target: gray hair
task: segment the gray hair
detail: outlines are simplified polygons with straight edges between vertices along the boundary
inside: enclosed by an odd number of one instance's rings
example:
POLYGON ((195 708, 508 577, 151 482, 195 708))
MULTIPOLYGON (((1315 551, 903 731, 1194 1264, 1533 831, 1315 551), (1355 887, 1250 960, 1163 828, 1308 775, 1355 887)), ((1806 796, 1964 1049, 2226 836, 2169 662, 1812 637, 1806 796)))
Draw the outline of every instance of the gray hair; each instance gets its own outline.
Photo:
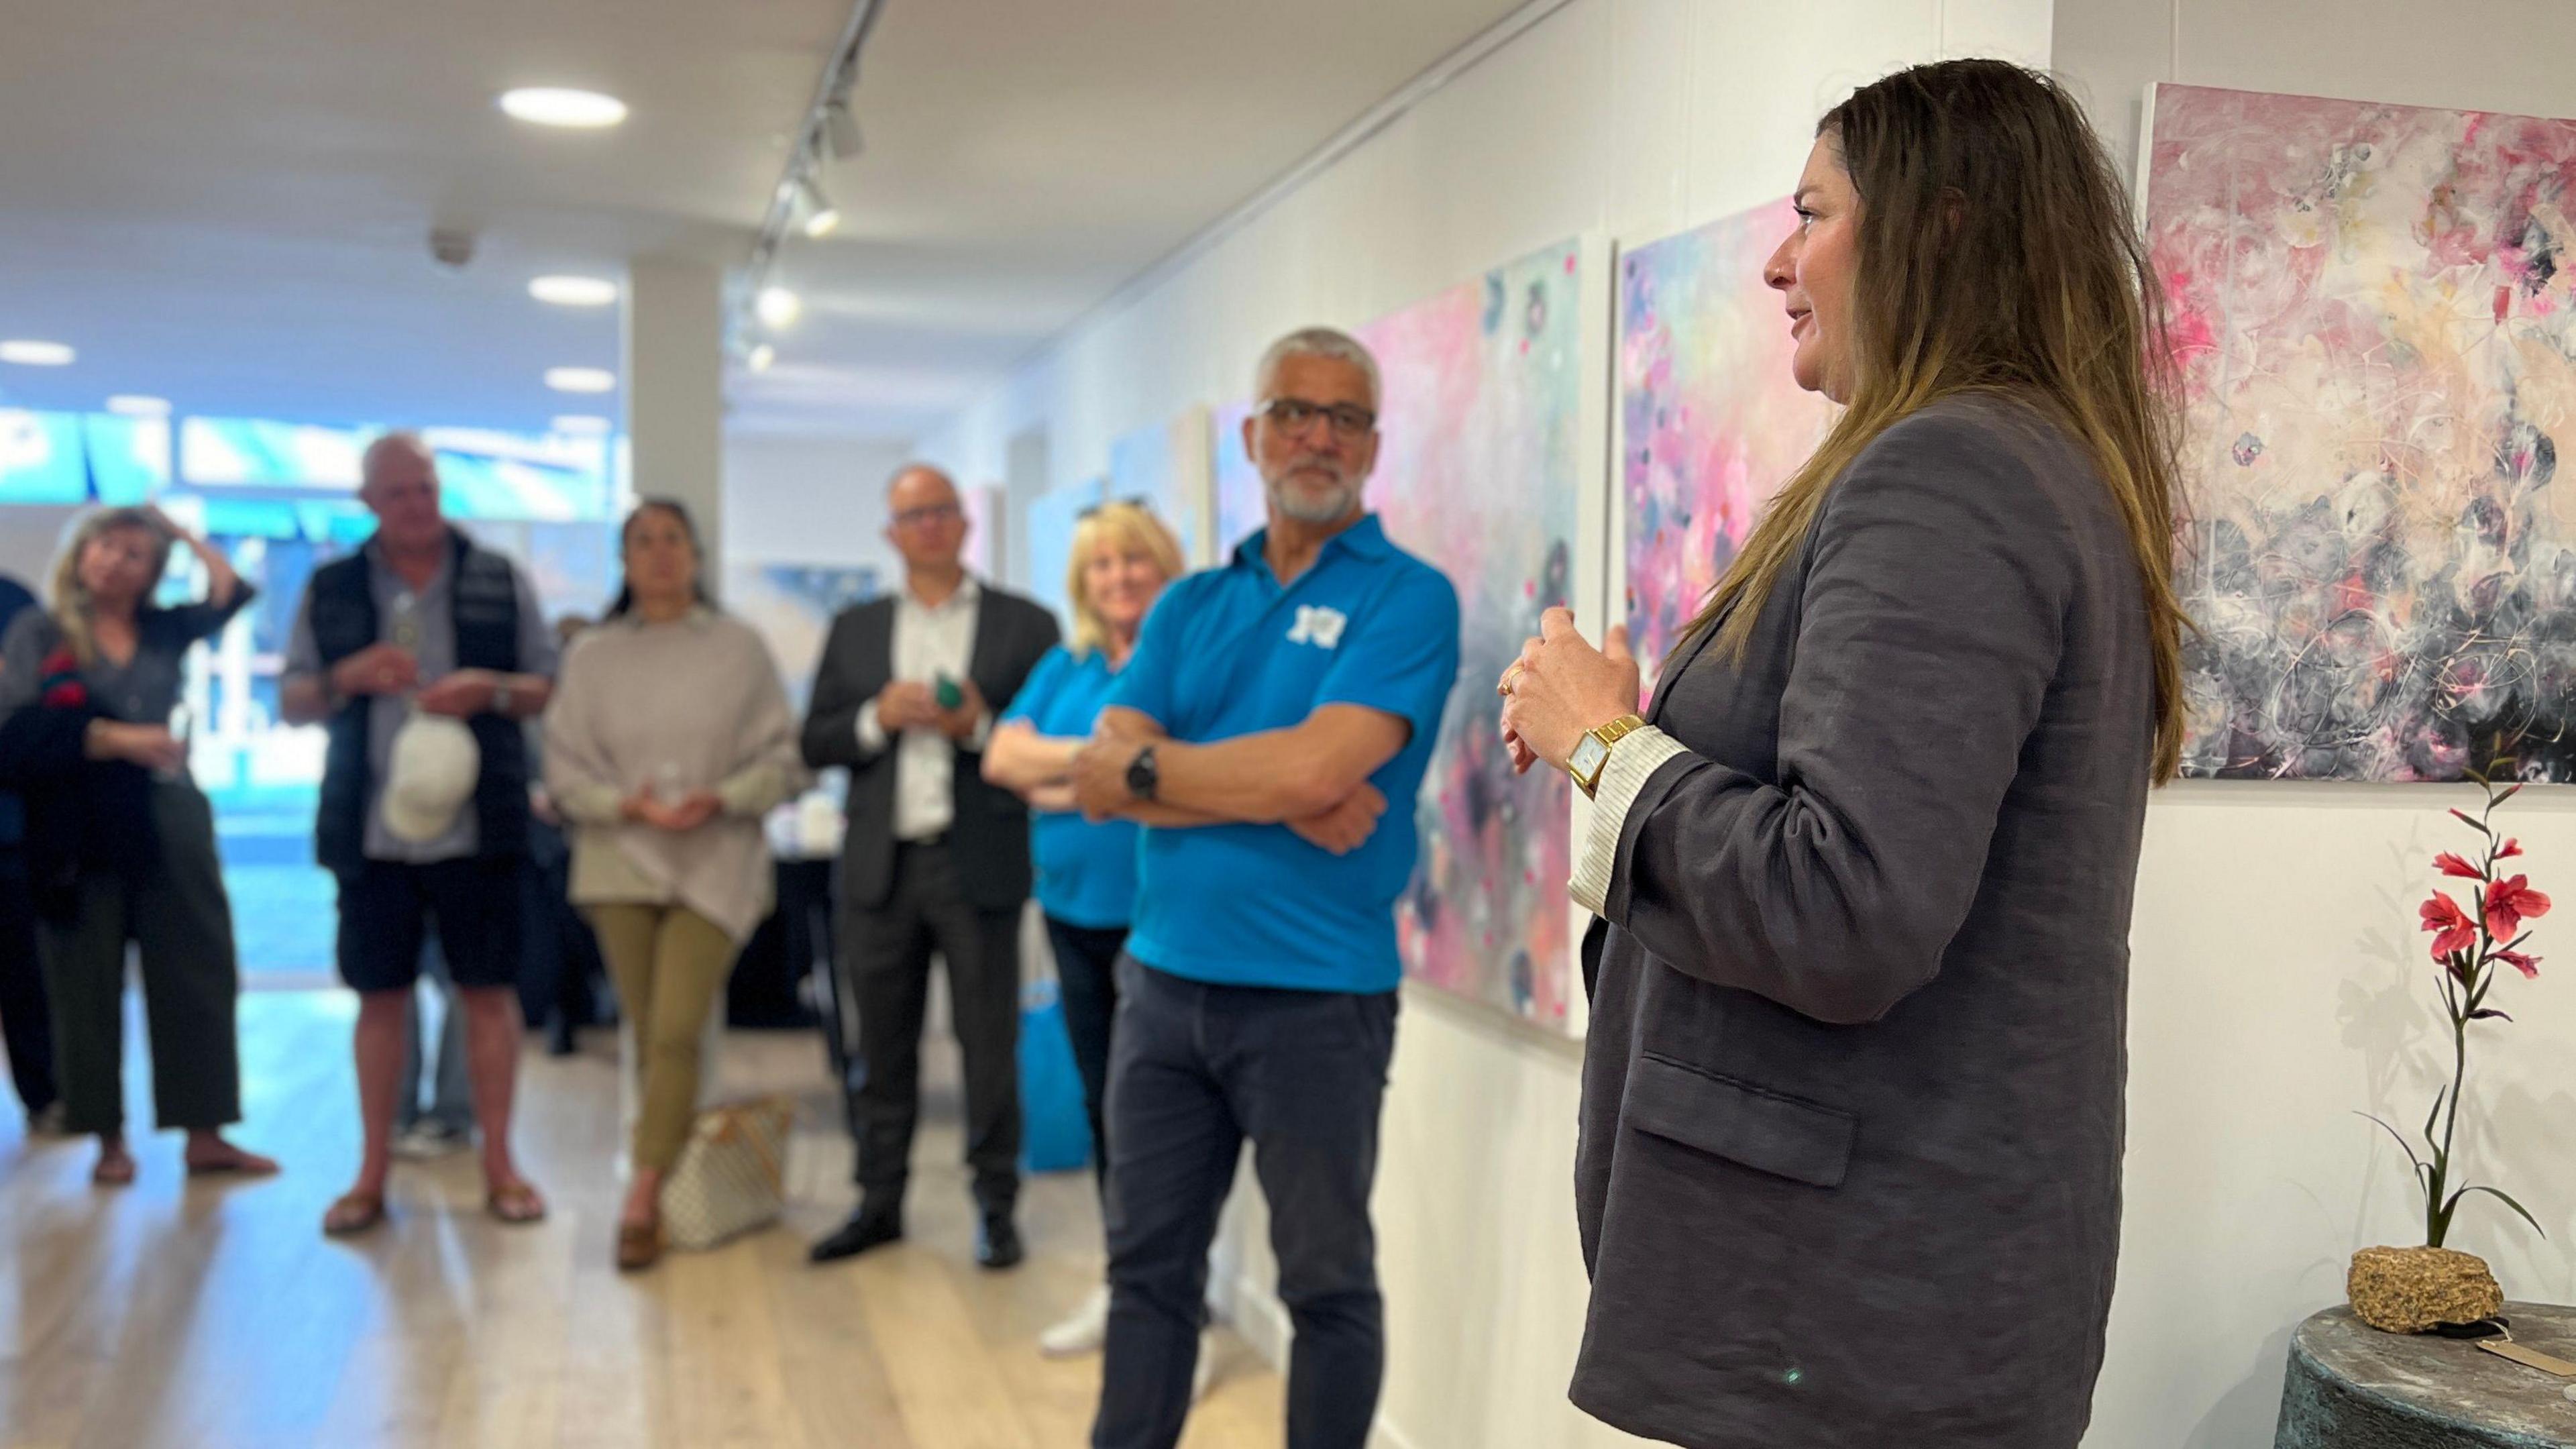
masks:
POLYGON ((1279 367, 1290 357, 1322 358, 1352 365, 1360 370, 1366 379, 1370 408, 1377 409, 1381 399, 1381 380, 1377 362, 1366 346, 1348 334, 1329 327, 1306 327, 1290 333, 1274 342, 1263 354, 1255 372, 1255 404, 1268 399, 1270 386, 1279 367))
POLYGON ((387 454, 398 451, 409 452, 435 463, 435 454, 419 433, 409 430, 393 430, 380 435, 369 444, 362 457, 361 470, 361 488, 372 483, 381 460, 387 454))

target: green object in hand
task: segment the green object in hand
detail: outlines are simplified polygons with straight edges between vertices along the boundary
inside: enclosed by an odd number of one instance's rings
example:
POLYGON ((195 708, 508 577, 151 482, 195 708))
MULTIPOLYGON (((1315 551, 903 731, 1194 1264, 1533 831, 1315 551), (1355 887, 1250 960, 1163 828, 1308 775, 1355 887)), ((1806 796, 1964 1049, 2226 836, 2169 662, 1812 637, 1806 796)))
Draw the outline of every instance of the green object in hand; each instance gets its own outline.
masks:
POLYGON ((953 711, 964 703, 965 695, 958 681, 943 673, 936 676, 934 690, 935 701, 942 710, 953 711))

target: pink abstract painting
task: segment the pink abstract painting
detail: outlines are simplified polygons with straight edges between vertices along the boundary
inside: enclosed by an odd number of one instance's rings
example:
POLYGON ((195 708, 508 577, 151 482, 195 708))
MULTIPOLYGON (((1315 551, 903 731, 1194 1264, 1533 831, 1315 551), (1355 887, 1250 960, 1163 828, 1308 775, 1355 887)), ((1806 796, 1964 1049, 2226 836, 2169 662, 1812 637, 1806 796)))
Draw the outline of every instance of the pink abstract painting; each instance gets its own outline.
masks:
POLYGON ((1398 909, 1399 936, 1409 975, 1550 1027, 1567 1027, 1572 958, 1566 885, 1570 872, 1570 785, 1553 769, 1515 776, 1500 742, 1496 680, 1548 607, 1567 602, 1581 468, 1581 268, 1578 248, 1570 242, 1524 258, 1372 323, 1360 332, 1383 369, 1382 448, 1369 495, 1393 541, 1442 569, 1457 587, 1462 610, 1461 666, 1417 806, 1422 849, 1414 880, 1398 909))
POLYGON ((2183 604, 2200 628, 2186 639, 2191 726, 2184 767, 2201 777, 2455 780, 2471 769, 2553 782, 2576 776, 2576 499, 2551 484, 2576 423, 2576 122, 2164 85, 2153 96, 2146 216, 2154 268, 2167 289, 2186 400, 2183 604))
POLYGON ((1835 411, 1829 401, 1798 388, 1789 371, 1793 344, 1780 294, 1762 281, 1763 262, 1797 224, 1786 199, 1624 253, 1620 263, 1618 398, 1623 434, 1618 484, 1624 513, 1625 609, 1632 642, 1651 690, 1663 659, 1729 562, 1764 504, 1821 440, 1835 411))

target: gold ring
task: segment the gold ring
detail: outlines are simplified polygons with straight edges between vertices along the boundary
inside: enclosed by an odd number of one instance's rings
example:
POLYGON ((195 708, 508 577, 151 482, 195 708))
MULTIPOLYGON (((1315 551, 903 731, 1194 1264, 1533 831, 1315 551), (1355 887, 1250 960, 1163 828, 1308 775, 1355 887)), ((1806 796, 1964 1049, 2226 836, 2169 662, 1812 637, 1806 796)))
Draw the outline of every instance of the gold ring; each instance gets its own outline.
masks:
POLYGON ((1515 660, 1506 670, 1498 684, 1498 693, 1507 697, 1513 693, 1514 680, 1527 668, 1524 661, 1515 660))

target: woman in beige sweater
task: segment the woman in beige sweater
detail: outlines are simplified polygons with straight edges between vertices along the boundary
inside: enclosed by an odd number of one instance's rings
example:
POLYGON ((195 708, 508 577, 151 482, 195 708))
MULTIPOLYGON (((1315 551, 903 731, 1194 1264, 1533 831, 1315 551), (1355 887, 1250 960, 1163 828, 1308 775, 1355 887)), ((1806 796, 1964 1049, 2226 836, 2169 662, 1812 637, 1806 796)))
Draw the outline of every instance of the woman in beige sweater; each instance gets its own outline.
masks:
POLYGON ((641 1109, 631 1142, 632 1180, 621 1218, 616 1260, 622 1269, 646 1268, 660 1256, 660 1186, 688 1139, 699 1089, 701 1033, 743 944, 770 908, 772 879, 762 817, 804 785, 794 723, 773 657, 755 631, 711 606, 700 581, 701 553, 693 521, 678 502, 648 499, 629 517, 622 534, 625 586, 604 624, 582 636, 565 658, 546 722, 545 776, 549 791, 574 831, 570 896, 589 915, 633 1030, 641 1074, 641 1109))

